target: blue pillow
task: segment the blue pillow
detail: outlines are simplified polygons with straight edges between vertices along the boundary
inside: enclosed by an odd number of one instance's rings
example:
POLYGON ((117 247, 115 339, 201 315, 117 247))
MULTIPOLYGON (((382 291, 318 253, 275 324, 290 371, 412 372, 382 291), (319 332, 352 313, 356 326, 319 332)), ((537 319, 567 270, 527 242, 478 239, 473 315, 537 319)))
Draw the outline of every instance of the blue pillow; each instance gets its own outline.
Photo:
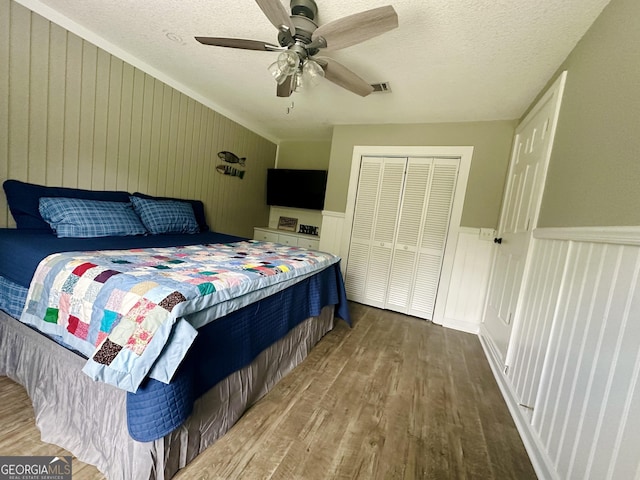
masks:
POLYGON ((193 209, 190 203, 182 201, 172 200, 162 200, 146 199, 131 195, 130 200, 134 207, 135 211, 139 216, 147 230, 153 234, 178 233, 184 233, 191 234, 200 232, 200 228, 196 220, 193 209))
POLYGON ((199 200, 191 200, 168 197, 156 197, 138 192, 134 192, 133 196, 145 199, 158 200, 170 200, 186 202, 192 206, 195 217, 200 229, 200 232, 206 232, 210 230, 210 228, 207 223, 203 202, 199 200))
POLYGON ((39 199, 43 197, 61 197, 129 203, 129 193, 121 191, 99 191, 60 187, 52 187, 28 183, 16 180, 10 179, 3 183, 8 205, 16 224, 17 229, 32 229, 45 231, 51 233, 51 227, 41 216, 39 210, 39 199))
POLYGON ((131 203, 101 201, 59 197, 44 197, 39 199, 39 210, 41 215, 49 224, 58 237, 89 238, 95 237, 139 235, 148 233, 136 214, 131 203))

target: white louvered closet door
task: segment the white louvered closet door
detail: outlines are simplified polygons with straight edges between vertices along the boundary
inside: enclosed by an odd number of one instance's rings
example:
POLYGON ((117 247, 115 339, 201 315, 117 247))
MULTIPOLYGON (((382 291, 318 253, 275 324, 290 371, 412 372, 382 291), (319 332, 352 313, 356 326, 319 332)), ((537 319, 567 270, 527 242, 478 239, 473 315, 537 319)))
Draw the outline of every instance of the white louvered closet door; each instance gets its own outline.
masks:
POLYGON ((364 294, 368 268, 370 244, 373 231, 373 226, 378 196, 378 192, 382 168, 382 159, 375 159, 363 158, 359 175, 358 186, 347 266, 345 274, 345 287, 348 298, 355 301, 364 302, 364 294))
POLYGON ((348 298, 365 304, 410 314, 432 320, 448 230, 460 159, 434 158, 416 158, 400 159, 363 157, 360 172, 346 275, 346 287, 348 298))
POLYGON ((427 201, 429 197, 433 159, 429 158, 408 159, 407 171, 400 214, 395 238, 394 251, 386 302, 386 308, 404 313, 408 313, 415 272, 415 267, 422 233, 427 201))
POLYGON ((352 235, 346 274, 346 284, 347 294, 350 299, 378 307, 384 308, 393 251, 394 240, 404 178, 406 158, 389 158, 363 157, 361 167, 352 230, 352 235))
POLYGON ((434 158, 432 175, 418 252, 414 279, 408 313, 422 318, 433 319, 433 315, 449 226, 459 167, 459 159, 452 159, 434 158))

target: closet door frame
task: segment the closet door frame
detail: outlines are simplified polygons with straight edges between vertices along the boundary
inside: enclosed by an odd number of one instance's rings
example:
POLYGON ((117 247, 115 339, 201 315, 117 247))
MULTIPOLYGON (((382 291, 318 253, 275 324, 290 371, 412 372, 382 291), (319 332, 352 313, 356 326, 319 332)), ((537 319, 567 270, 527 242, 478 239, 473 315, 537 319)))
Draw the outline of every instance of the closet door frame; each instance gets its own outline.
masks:
POLYGON ((444 319, 444 312, 448 293, 456 247, 468 179, 474 147, 470 146, 354 146, 353 151, 344 224, 340 251, 344 263, 342 272, 346 271, 347 266, 351 232, 354 218, 357 189, 362 157, 438 157, 459 158, 460 162, 456 187, 452 207, 439 284, 432 322, 441 325, 444 319))

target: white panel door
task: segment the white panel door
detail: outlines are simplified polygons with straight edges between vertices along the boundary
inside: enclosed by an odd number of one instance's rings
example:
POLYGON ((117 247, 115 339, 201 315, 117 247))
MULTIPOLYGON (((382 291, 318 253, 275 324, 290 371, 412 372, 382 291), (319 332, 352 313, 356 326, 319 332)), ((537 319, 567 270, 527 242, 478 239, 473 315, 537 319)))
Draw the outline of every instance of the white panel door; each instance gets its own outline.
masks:
POLYGON ((362 165, 359 180, 351 242, 346 275, 347 293, 350 298, 374 306, 384 308, 393 250, 392 251, 403 187, 406 158, 383 158, 367 157, 362 159, 362 165))
POLYGON ((532 231, 537 221, 548 161, 550 156, 561 97, 561 88, 550 90, 517 128, 513 152, 501 215, 496 248, 483 319, 483 334, 489 341, 501 363, 504 364, 511 335, 529 245, 532 231))

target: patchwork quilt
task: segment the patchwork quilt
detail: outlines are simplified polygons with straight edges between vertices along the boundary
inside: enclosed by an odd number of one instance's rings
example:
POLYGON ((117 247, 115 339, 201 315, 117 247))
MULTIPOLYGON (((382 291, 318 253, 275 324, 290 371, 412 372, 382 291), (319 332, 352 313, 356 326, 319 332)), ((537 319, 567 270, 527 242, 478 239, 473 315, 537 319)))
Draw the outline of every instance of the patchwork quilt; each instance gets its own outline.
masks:
POLYGON ((168 384, 197 334, 197 328, 226 314, 290 286, 338 262, 339 257, 326 253, 272 243, 252 240, 227 244, 211 244, 176 247, 58 253, 50 255, 40 263, 33 278, 21 320, 45 333, 59 336, 63 342, 89 358, 82 371, 94 378, 134 393, 147 375, 168 384))

